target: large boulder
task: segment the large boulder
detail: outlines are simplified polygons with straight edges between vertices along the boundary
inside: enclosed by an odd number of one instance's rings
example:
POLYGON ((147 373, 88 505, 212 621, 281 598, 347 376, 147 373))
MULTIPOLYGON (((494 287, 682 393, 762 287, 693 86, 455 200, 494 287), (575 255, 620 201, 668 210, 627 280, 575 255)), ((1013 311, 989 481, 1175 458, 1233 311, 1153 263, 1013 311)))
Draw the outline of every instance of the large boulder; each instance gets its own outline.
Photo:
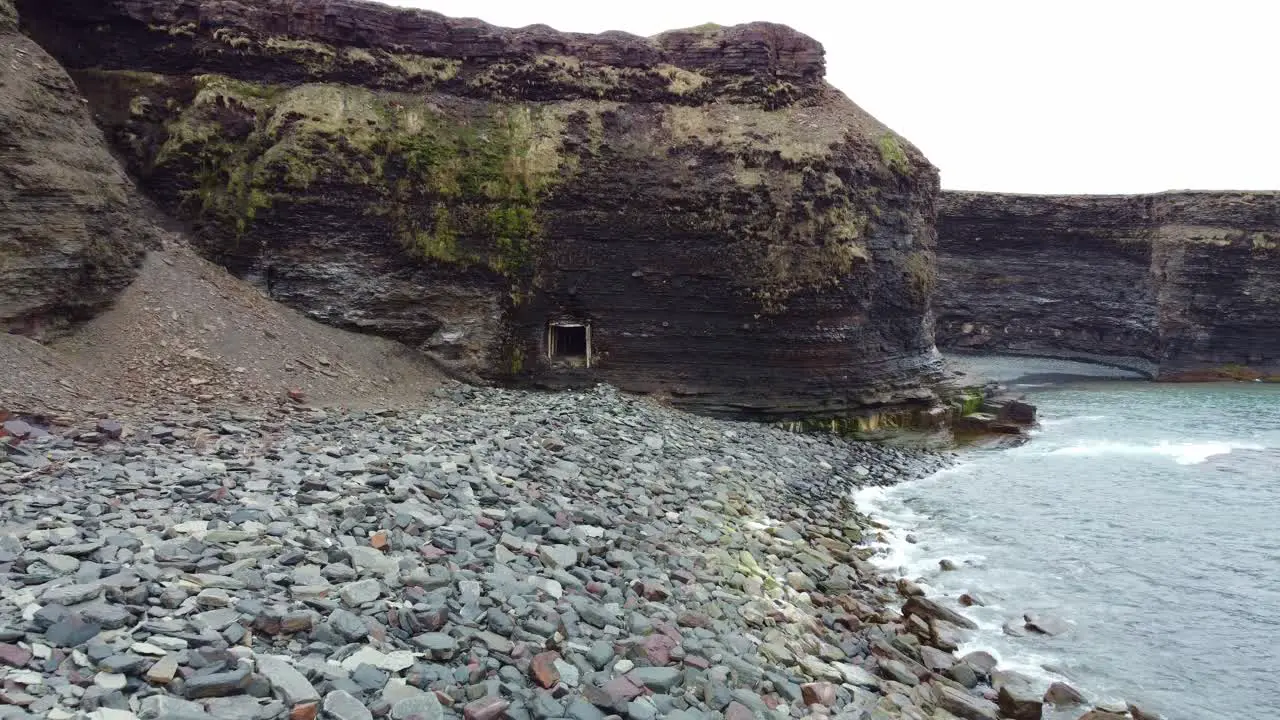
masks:
POLYGON ((0 0, 0 331, 45 336, 102 309, 132 279, 146 246, 156 241, 153 228, 143 219, 128 177, 111 154, 73 82, 56 60, 18 31, 18 17, 11 0, 0 0))
POLYGON ((1042 698, 1044 703, 1050 704, 1058 708, 1081 704, 1085 701, 1083 695, 1077 690, 1071 686, 1061 681, 1055 681, 1049 687, 1042 698))
POLYGON ((902 613, 906 616, 915 615, 927 620, 931 619, 944 621, 966 629, 977 629, 977 624, 969 618, 928 598, 921 596, 913 596, 904 603, 902 613))
POLYGON ((1040 720, 1043 712, 1043 703, 1042 696, 1028 683, 1006 683, 999 688, 997 700, 1002 716, 1014 720, 1040 720))
POLYGON ((984 698, 954 687, 946 682, 936 682, 932 684, 933 694, 939 707, 957 717, 967 720, 997 720, 999 709, 997 705, 984 698))
POLYGON ((822 45, 779 25, 705 26, 655 36, 565 34, 540 25, 514 31, 428 12, 350 1, 23 0, 29 30, 72 68, 96 115, 144 188, 168 211, 193 225, 201 250, 278 299, 328 323, 394 338, 420 349, 463 378, 553 386, 606 381, 630 390, 663 393, 678 405, 708 413, 777 420, 927 406, 939 360, 931 335, 936 171, 916 149, 825 82, 822 45))

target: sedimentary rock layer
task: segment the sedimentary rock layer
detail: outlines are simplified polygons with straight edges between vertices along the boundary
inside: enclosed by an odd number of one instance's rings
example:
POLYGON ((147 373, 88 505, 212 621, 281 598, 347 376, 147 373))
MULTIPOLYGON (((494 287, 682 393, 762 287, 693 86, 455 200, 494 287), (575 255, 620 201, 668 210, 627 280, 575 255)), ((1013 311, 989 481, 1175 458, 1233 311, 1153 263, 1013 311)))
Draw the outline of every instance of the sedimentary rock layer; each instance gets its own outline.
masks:
POLYGON ((1096 360, 1133 368, 1160 378, 1239 377, 1273 376, 1280 370, 1280 192, 1178 192, 1133 196, 1046 196, 945 192, 939 206, 939 289, 936 300, 938 342, 944 346, 1096 360))
POLYGON ((591 36, 559 33, 540 25, 513 31, 425 12, 352 2, 180 2, 51 0, 22 6, 27 30, 66 63, 137 180, 167 211, 191 223, 203 252, 283 301, 329 323, 391 337, 420 348, 462 377, 554 386, 603 380, 631 390, 668 393, 677 404, 707 412, 779 419, 926 401, 925 380, 938 369, 930 315, 937 174, 918 151, 823 82, 823 48, 781 25, 704 26, 645 39, 620 33, 591 36), (551 323, 577 324, 556 345, 574 352, 559 358, 548 344, 551 323))
POLYGON ((10 0, 0 0, 0 332, 48 333, 101 309, 132 277, 143 246, 152 240, 150 226, 138 218, 137 203, 127 176, 108 151, 71 79, 53 58, 17 30, 17 14, 10 0))

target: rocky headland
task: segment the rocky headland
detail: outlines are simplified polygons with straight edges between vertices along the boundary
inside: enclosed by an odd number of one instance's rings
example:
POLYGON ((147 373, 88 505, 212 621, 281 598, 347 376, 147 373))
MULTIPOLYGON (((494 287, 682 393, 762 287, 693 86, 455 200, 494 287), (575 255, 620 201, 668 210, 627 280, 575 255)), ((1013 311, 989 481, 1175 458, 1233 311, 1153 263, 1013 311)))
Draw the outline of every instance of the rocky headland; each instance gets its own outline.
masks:
POLYGON ((631 391, 662 393, 676 405, 709 414, 778 420, 927 407, 941 366, 931 333, 937 172, 917 150, 825 82, 822 46, 778 25, 704 26, 643 38, 620 33, 577 36, 538 25, 517 30, 363 2, 18 2, 25 30, 70 69, 98 123, 138 184, 166 214, 189 225, 197 249, 277 300, 327 324, 386 337, 420 349, 457 379, 559 388, 603 381, 631 391))
POLYGON ((1280 300, 1280 192, 1178 192, 1131 196, 1042 196, 947 191, 938 204, 939 284, 935 301, 938 343, 944 347, 1097 361, 1130 368, 1162 380, 1239 379, 1280 379, 1280 300))

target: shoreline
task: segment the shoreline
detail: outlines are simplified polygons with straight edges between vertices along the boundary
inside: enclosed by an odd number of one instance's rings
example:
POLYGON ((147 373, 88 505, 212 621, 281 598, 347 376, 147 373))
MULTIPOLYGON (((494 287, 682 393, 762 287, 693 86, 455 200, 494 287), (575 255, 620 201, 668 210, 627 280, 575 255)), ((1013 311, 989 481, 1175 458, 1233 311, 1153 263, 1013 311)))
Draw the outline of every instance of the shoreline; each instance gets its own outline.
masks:
POLYGON ((197 415, 161 414, 143 422, 73 428, 59 437, 26 440, 0 464, 7 521, 0 528, 6 582, 0 592, 0 672, 8 689, 0 699, 45 717, 155 717, 168 712, 253 717, 366 717, 358 708, 396 718, 535 719, 774 717, 810 705, 841 714, 887 702, 870 658, 897 596, 865 561, 848 490, 857 485, 923 475, 945 463, 944 456, 692 416, 608 389, 559 395, 456 387, 420 411, 296 412, 282 419, 225 411, 197 415))
MULTIPOLYGON (((978 625, 954 653, 962 658, 975 656, 991 665, 992 690, 987 697, 1000 703, 1002 717, 1019 717, 1019 707, 1027 709, 1025 717, 1058 720, 1129 718, 1148 720, 1163 717, 1144 708, 1144 698, 1097 692, 1088 682, 1063 669, 1062 662, 1072 651, 1061 647, 1023 647, 1016 654, 1004 655, 1012 649, 996 640, 1001 634, 1044 638, 1047 642, 1067 629, 1062 620, 1026 607, 1018 608, 1016 597, 990 594, 981 582, 942 582, 949 570, 960 569, 982 556, 967 555, 962 547, 944 551, 930 549, 930 527, 937 522, 928 514, 923 515, 892 496, 907 484, 924 482, 941 474, 962 470, 966 464, 981 461, 961 453, 957 462, 926 477, 916 478, 884 488, 863 488, 855 499, 859 513, 880 529, 872 546, 876 552, 871 561, 890 578, 896 578, 905 599, 916 592, 940 604, 945 612, 956 613, 978 625), (1027 613, 1040 616, 1048 630, 1038 628, 1027 613), (999 691, 1006 684, 1014 689, 1003 698, 999 691), (974 606, 994 605, 995 614, 974 606), (1079 702, 1052 703, 1075 696, 1079 702), (909 548, 921 547, 913 560, 909 548), (1044 709, 1030 709, 1038 701, 1044 709)), ((969 452, 1009 452, 1008 448, 998 450, 982 449, 969 452)), ((986 567, 985 560, 979 560, 978 567, 986 567)))
POLYGON ((356 706, 400 720, 462 716, 466 720, 626 717, 630 720, 783 717, 784 711, 855 718, 997 718, 994 691, 971 690, 1001 672, 982 657, 954 658, 964 621, 873 565, 865 536, 878 528, 853 502, 854 489, 922 478, 955 463, 954 454, 873 444, 694 416, 608 389, 555 395, 455 386, 433 405, 413 411, 296 411, 280 420, 230 411, 69 430, 62 438, 31 442, 23 468, 0 460, 8 522, 0 526, 0 545, 13 558, 0 604, 0 674, 17 689, 3 697, 49 717, 133 717, 87 713, 117 709, 147 720, 165 708, 309 720, 320 709, 335 717, 364 720, 356 706))

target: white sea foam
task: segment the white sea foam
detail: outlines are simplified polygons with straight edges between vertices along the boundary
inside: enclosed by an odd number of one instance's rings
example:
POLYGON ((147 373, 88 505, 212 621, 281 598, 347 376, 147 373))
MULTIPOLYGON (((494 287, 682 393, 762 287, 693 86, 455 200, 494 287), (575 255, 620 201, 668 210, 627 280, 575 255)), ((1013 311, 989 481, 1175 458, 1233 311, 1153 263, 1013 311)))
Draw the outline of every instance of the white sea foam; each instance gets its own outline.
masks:
MULTIPOLYGON (((884 571, 915 580, 927 594, 943 601, 965 590, 973 578, 969 571, 958 573, 940 571, 938 561, 944 557, 959 563, 981 563, 984 557, 971 551, 961 538, 937 537, 932 518, 909 507, 901 498, 905 486, 863 488, 854 493, 855 505, 860 511, 886 526, 871 544, 878 552, 869 562, 884 571), (907 542, 908 535, 916 535, 917 542, 907 542)), ((990 651, 999 661, 1000 667, 1016 671, 1047 685, 1064 677, 1043 668, 1058 663, 1060 658, 1012 643, 1002 630, 1002 625, 1011 613, 988 591, 989 604, 985 607, 964 608, 963 612, 977 624, 978 629, 956 652, 957 656, 976 650, 990 651)), ((941 472, 955 472, 955 468, 941 472)))
POLYGON ((1181 465, 1192 465, 1206 462, 1210 457, 1229 454, 1235 450, 1264 450, 1264 446, 1253 443, 1225 441, 1187 442, 1162 442, 1155 444, 1141 444, 1102 440, 1096 440, 1051 450, 1050 454, 1083 457, 1107 457, 1126 456, 1130 457, 1151 456, 1167 457, 1181 465))
POLYGON ((1104 420, 1109 417, 1105 415, 1074 415, 1057 418, 1042 418, 1038 421, 1041 426, 1052 427, 1068 426, 1081 424, 1092 423, 1104 420))
POLYGON ((892 488, 880 487, 865 487, 854 492, 854 502, 859 511, 888 527, 877 532, 875 538, 870 544, 877 552, 870 560, 873 565, 885 571, 894 571, 911 564, 916 550, 905 538, 924 518, 900 502, 894 502, 889 493, 892 488))
MULTIPOLYGON (((1132 699, 1165 712, 1184 705, 1184 717, 1256 717, 1247 711, 1208 713, 1199 675, 1188 675, 1175 663, 1145 657, 1142 647, 1157 647, 1172 658, 1192 647, 1230 647, 1212 640, 1200 626, 1212 626, 1215 637, 1232 638, 1239 664, 1249 669, 1237 678, 1207 680, 1218 687, 1213 704, 1238 693, 1252 703, 1236 702, 1235 708, 1264 707, 1276 691, 1268 665, 1253 662, 1271 649, 1235 623, 1218 621, 1211 607, 1234 607, 1239 616, 1266 617, 1263 602, 1277 554, 1265 544, 1266 509, 1277 485, 1266 480, 1266 469, 1280 459, 1280 431, 1275 423, 1276 396, 1198 396, 1214 413, 1189 414, 1181 387, 1175 391, 1147 390, 1102 406, 1095 395, 1045 395, 1046 418, 1030 442, 1000 452, 972 451, 954 468, 934 477, 856 493, 857 508, 887 527, 867 535, 880 553, 873 561, 883 572, 912 578, 933 599, 957 610, 977 624, 956 654, 985 650, 998 657, 1000 667, 1031 676, 1041 689, 1053 680, 1065 680, 1086 693, 1090 701, 1132 699), (1182 562, 1182 544, 1166 528, 1169 516, 1179 518, 1176 527, 1195 528, 1198 514, 1241 526, 1219 529, 1202 556, 1182 562), (1003 624, 1021 625, 1024 613, 1037 613, 1067 621, 1072 629, 1059 637, 1004 634, 1003 624), (1153 478, 1168 484, 1160 490, 1160 513, 1126 512, 1149 495, 1153 478), (980 596, 986 606, 959 607, 958 596, 966 591, 980 596), (940 571, 942 557, 961 563, 955 571, 940 571), (981 553, 989 557, 974 567, 962 562, 981 553), (1178 619, 1180 633, 1169 633, 1164 621, 1178 619), (1230 564, 1213 560, 1229 552, 1230 564), (1068 511, 1078 508, 1087 525, 1068 511)), ((1045 720, 1070 720, 1077 716, 1045 710, 1045 720)))
MULTIPOLYGON (((878 552, 868 561, 883 571, 918 580, 935 574, 939 569, 939 561, 944 558, 959 564, 980 565, 986 558, 982 555, 956 548, 949 542, 920 542, 920 528, 930 528, 931 519, 927 514, 914 510, 899 498, 904 485, 891 487, 864 488, 854 492, 854 502, 859 511, 883 524, 887 528, 877 531, 874 539, 868 544, 878 552), (947 547, 947 552, 940 551, 939 545, 947 547), (915 542, 907 538, 916 535, 915 542)), ((949 468, 939 473, 953 472, 956 468, 949 468)), ((929 590, 927 582, 921 580, 920 584, 929 590)))

